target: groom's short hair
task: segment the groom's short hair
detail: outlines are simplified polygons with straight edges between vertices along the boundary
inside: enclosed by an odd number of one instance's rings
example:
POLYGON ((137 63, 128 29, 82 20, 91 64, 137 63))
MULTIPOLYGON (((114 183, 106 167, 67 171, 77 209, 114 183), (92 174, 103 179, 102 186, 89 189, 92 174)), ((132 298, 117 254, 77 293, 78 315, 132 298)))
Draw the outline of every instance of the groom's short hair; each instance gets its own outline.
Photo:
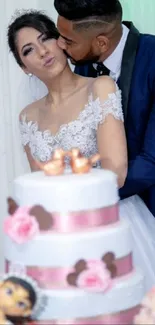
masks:
POLYGON ((84 28, 88 28, 93 25, 94 26, 98 27, 103 24, 106 23, 111 23, 115 21, 122 21, 122 7, 119 0, 54 0, 54 4, 55 8, 60 16, 61 16, 68 20, 72 21, 75 29, 84 28))

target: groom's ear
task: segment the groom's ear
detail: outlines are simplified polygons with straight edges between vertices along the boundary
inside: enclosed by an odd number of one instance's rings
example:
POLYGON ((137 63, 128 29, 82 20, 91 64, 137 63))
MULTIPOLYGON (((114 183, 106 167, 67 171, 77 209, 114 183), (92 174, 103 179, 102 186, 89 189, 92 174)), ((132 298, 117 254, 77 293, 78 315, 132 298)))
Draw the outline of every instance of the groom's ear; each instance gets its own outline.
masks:
POLYGON ((102 53, 106 52, 109 48, 109 40, 105 35, 101 34, 96 37, 96 42, 98 47, 102 53))

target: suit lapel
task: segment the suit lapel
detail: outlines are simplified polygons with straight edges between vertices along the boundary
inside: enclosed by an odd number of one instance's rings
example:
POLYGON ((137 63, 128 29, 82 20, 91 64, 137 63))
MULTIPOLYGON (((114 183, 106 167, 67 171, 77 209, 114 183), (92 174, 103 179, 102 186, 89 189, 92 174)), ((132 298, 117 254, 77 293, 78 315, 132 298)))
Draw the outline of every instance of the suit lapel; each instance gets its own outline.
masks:
POLYGON ((122 102, 125 120, 126 120, 127 114, 127 110, 129 97, 131 82, 133 70, 135 62, 138 45, 140 33, 139 32, 134 26, 132 23, 128 22, 123 22, 124 26, 125 25, 130 29, 124 50, 123 55, 122 63, 121 74, 118 82, 121 90, 122 90, 122 102))

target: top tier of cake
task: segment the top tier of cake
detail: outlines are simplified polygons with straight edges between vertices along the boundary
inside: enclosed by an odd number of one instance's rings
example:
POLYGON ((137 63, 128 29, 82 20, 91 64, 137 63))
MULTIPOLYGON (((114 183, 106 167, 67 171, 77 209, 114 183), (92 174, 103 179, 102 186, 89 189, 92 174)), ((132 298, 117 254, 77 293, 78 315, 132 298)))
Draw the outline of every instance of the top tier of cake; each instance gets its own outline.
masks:
POLYGON ((118 201, 117 178, 115 174, 109 171, 98 169, 92 169, 89 173, 80 175, 70 173, 68 170, 65 174, 57 176, 47 176, 42 172, 37 172, 24 175, 16 179, 14 183, 15 187, 14 191, 16 200, 20 206, 26 206, 41 205, 50 212, 58 212, 79 211, 92 210, 115 205, 118 201))
MULTIPOLYGON (((119 219, 118 206, 118 199, 117 178, 115 174, 109 171, 98 169, 92 169, 88 174, 72 174, 69 170, 65 172, 65 174, 57 176, 47 176, 42 172, 37 172, 25 175, 20 177, 15 180, 14 185, 15 200, 19 206, 26 207, 35 207, 39 205, 41 208, 45 209, 45 213, 47 212, 51 214, 52 222, 52 226, 48 230, 64 232, 81 230, 108 225, 117 222, 119 219)), ((39 214, 42 215, 42 220, 46 220, 43 216, 43 211, 39 214)))

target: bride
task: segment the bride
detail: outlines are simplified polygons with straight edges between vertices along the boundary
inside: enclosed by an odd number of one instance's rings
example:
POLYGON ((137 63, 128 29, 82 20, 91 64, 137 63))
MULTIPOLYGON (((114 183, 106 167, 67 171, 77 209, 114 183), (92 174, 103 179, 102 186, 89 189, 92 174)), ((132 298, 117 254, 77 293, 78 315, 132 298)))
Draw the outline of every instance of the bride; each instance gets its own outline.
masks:
MULTIPOLYGON (((50 18, 38 11, 31 11, 24 13, 15 18, 8 28, 8 44, 18 64, 26 74, 35 76, 45 84, 48 90, 47 95, 24 108, 20 114, 19 119, 21 138, 32 172, 38 169, 35 161, 47 162, 52 156, 53 151, 57 148, 62 148, 67 151, 73 148, 78 147, 83 154, 88 157, 93 155, 99 153, 101 157, 101 164, 95 167, 109 169, 116 173, 118 177, 118 187, 123 187, 127 172, 127 150, 121 102, 121 93, 114 81, 110 77, 102 76, 95 79, 91 78, 82 77, 73 73, 68 64, 66 56, 57 44, 58 33, 56 27, 50 18)), ((132 228, 134 256, 136 265, 142 269, 146 276, 146 287, 148 291, 155 283, 155 260, 154 256, 155 244, 154 236, 155 232, 155 222, 153 217, 145 205, 137 195, 120 202, 120 213, 122 218, 127 218, 132 228)))

